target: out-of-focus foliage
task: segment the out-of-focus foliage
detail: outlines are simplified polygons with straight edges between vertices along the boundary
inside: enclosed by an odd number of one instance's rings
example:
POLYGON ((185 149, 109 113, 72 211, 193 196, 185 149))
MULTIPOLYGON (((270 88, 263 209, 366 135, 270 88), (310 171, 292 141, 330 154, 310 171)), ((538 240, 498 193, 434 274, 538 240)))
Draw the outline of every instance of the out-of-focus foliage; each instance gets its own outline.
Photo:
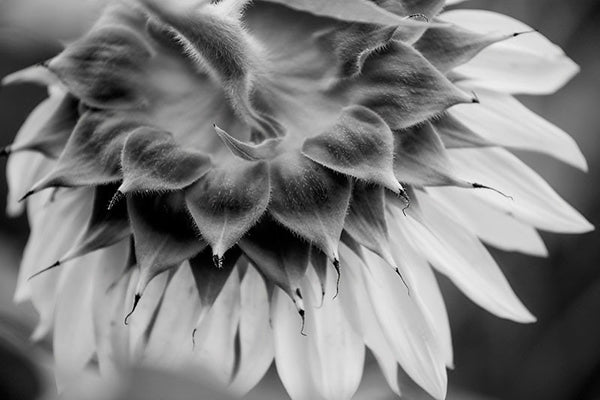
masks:
MULTIPOLYGON (((600 321, 598 317, 600 306, 600 233, 595 232, 582 236, 544 235, 550 251, 549 259, 536 259, 518 255, 494 252, 515 290, 538 319, 537 325, 519 325, 496 318, 480 310, 442 278, 441 282, 449 309, 454 341, 456 370, 450 373, 450 399, 597 399, 600 395, 600 321)), ((523 153, 518 154, 534 166, 561 194, 596 225, 600 225, 600 131, 600 114, 597 110, 600 99, 600 3, 596 0, 471 0, 460 4, 465 7, 492 9, 517 18, 536 28, 562 47, 582 68, 581 74, 554 96, 521 99, 530 107, 571 134, 580 145, 589 162, 590 172, 586 175, 546 157, 523 153)), ((58 40, 67 40, 88 27, 95 13, 87 8, 98 0, 0 0, 0 76, 48 58, 58 51, 58 40)), ((16 257, 24 245, 27 229, 24 219, 9 220, 0 212, 0 310, 12 318, 0 318, 0 399, 30 399, 47 383, 35 365, 40 361, 39 353, 27 341, 35 320, 30 313, 11 305, 11 287, 17 266, 16 257), (22 390, 14 395, 5 390, 22 390)), ((186 377, 165 376, 153 371, 134 371, 115 391, 103 390, 108 399, 188 398, 201 385, 186 377)), ((3 88, 0 92, 0 146, 9 144, 26 115, 44 95, 43 89, 28 86, 3 88)), ((373 362, 369 362, 358 399, 393 399, 373 362)), ((284 391, 271 372, 262 384, 250 394, 249 399, 285 398, 284 391)), ((0 162, 0 211, 5 208, 5 160, 0 162)), ((89 382, 64 393, 67 398, 80 398, 94 386, 89 382)), ((410 399, 428 398, 409 384, 405 391, 410 399)))

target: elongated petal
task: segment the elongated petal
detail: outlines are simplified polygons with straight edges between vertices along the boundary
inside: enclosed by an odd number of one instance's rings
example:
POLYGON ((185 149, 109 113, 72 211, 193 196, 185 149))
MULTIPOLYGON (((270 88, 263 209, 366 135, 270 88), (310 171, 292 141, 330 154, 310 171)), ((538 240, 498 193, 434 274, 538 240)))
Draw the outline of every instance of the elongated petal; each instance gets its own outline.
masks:
POLYGON ((473 98, 460 90, 455 86, 420 54, 409 45, 394 40, 383 52, 369 59, 363 67, 363 72, 357 80, 355 88, 353 88, 355 101, 377 112, 393 130, 407 128, 440 114, 449 107, 461 103, 473 103, 473 98))
POLYGON ((193 355, 192 362, 200 367, 200 373, 211 380, 217 387, 224 387, 230 383, 235 372, 237 360, 235 340, 238 330, 240 314, 240 278, 238 273, 233 273, 229 277, 213 306, 206 316, 202 318, 196 322, 193 334, 193 355))
POLYGON ((390 388, 398 395, 400 395, 400 389, 397 376, 398 368, 398 362, 384 334, 381 326, 377 318, 365 286, 360 269, 364 265, 353 254, 342 251, 341 264, 349 266, 345 270, 344 276, 340 285, 340 297, 344 310, 345 316, 356 331, 361 333, 366 346, 370 349, 375 357, 390 388))
POLYGON ((545 153, 582 170, 587 170, 587 163, 581 151, 574 140, 567 133, 528 109, 510 95, 464 83, 463 87, 475 90, 481 103, 472 107, 458 106, 452 109, 450 113, 476 133, 490 142, 503 146, 545 153))
MULTIPOLYGON (((313 320, 313 324, 307 330, 307 337, 314 351, 310 353, 313 375, 318 371, 316 375, 317 389, 325 399, 351 399, 358 388, 363 372, 365 349, 361 335, 350 325, 342 309, 342 304, 340 300, 326 296, 320 308, 312 308, 308 313, 308 318, 313 320)), ((328 292, 333 292, 335 288, 335 279, 329 275, 328 284, 328 292)))
MULTIPOLYGON (((52 162, 41 155, 42 154, 25 153, 18 153, 10 155, 6 165, 6 172, 9 191, 7 202, 7 214, 15 216, 19 214, 23 211, 23 204, 18 201, 31 187, 31 186, 50 170, 52 162)), ((64 99, 65 93, 53 92, 50 97, 42 101, 30 114, 20 129, 15 138, 13 145, 17 146, 23 143, 27 143, 34 139, 52 117, 64 99)))
POLYGON ((444 358, 436 339, 419 307, 409 295, 400 278, 380 259, 371 254, 365 254, 368 264, 362 268, 362 276, 366 283, 368 293, 370 297, 379 323, 396 359, 409 376, 436 399, 444 399, 446 392, 447 379, 444 358))
POLYGON ((215 168, 209 172, 189 189, 186 194, 186 203, 199 231, 212 248, 214 254, 218 257, 222 257, 225 252, 234 245, 255 225, 265 212, 270 198, 270 190, 269 169, 266 163, 252 163, 239 161, 224 168, 215 168))
POLYGON ((478 191, 473 194, 499 209, 512 214, 517 218, 540 229, 551 231, 575 233, 587 232, 593 229, 592 225, 578 212, 561 198, 539 175, 517 158, 505 150, 488 148, 476 150, 472 149, 456 149, 449 152, 454 168, 460 175, 470 179, 478 179, 512 197, 514 201, 489 191, 478 191))
POLYGON ((278 374, 287 392, 293 399, 304 400, 325 400, 317 390, 317 385, 310 365, 308 339, 301 334, 301 325, 295 313, 295 308, 292 302, 283 291, 276 289, 272 299, 271 314, 275 352, 275 360, 278 374))
POLYGON ((403 232, 397 225, 402 223, 402 216, 390 222, 390 234, 394 239, 393 256, 402 271, 406 275, 405 279, 410 282, 411 296, 419 305, 424 314, 431 329, 434 333, 447 367, 453 367, 453 349, 448 316, 443 298, 432 269, 427 263, 427 259, 419 254, 416 250, 411 247, 409 239, 405 237, 403 232))
POLYGON ((307 139, 302 146, 303 154, 312 160, 333 170, 362 180, 384 186, 395 192, 399 191, 401 187, 393 175, 393 134, 385 122, 374 112, 364 107, 358 106, 353 106, 344 109, 336 125, 329 130, 317 136, 307 139))
POLYGON ((337 259, 337 248, 350 198, 351 188, 348 178, 330 171, 300 154, 291 153, 280 157, 272 162, 271 167, 272 199, 269 208, 269 213, 279 222, 316 245, 332 259, 337 259))
POLYGON ((239 366, 235 375, 229 387, 235 394, 244 395, 259 382, 267 371, 273 360, 274 354, 273 335, 270 323, 269 300, 264 280, 254 268, 248 268, 241 284, 239 336, 240 343, 239 366))
POLYGON ((454 10, 442 14, 441 19, 451 22, 468 29, 481 33, 498 32, 506 33, 523 32, 532 32, 503 42, 492 45, 483 51, 469 63, 454 70, 487 88, 507 93, 547 94, 555 92, 573 77, 579 70, 578 66, 564 54, 564 52, 530 27, 510 17, 489 11, 477 10, 454 10))
POLYGON ((497 248, 507 251, 518 251, 526 254, 543 257, 549 255, 542 239, 536 229, 529 225, 516 219, 509 214, 491 206, 477 197, 473 196, 471 192, 455 188, 428 188, 427 191, 451 213, 456 216, 462 225, 485 242, 497 248))
POLYGON ((58 387, 64 387, 68 385, 82 373, 84 368, 93 356, 96 348, 93 319, 93 292, 95 268, 110 268, 103 263, 107 260, 106 253, 115 250, 106 250, 81 258, 71 265, 64 267, 60 288, 57 298, 55 321, 53 335, 53 350, 56 362, 58 387))
POLYGON ((120 193, 143 192, 157 192, 170 191, 182 189, 190 185, 207 173, 211 166, 209 157, 199 152, 187 150, 178 145, 170 133, 150 128, 138 128, 127 136, 122 152, 121 161, 123 176, 123 182, 119 189, 120 193))
POLYGON ((51 327, 54 319, 55 303, 59 279, 63 272, 59 269, 45 273, 33 279, 27 280, 31 275, 55 262, 60 256, 66 252, 84 228, 91 212, 91 206, 93 193, 89 189, 63 193, 54 202, 47 204, 49 197, 42 195, 37 198, 32 199, 28 208, 31 227, 30 239, 25 249, 21 264, 15 297, 16 302, 30 297, 40 315, 40 323, 35 333, 37 338, 43 337, 51 327), (48 245, 48 238, 52 238, 52 246, 48 245))
POLYGON ((532 322, 536 320, 523 305, 514 293, 499 267, 477 237, 466 230, 447 214, 430 198, 426 196, 419 196, 420 205, 423 210, 422 214, 423 222, 419 222, 411 217, 406 219, 405 224, 398 224, 404 231, 404 236, 411 240, 414 247, 435 266, 438 270, 446 275, 472 300, 492 313, 501 317, 521 322, 532 322))

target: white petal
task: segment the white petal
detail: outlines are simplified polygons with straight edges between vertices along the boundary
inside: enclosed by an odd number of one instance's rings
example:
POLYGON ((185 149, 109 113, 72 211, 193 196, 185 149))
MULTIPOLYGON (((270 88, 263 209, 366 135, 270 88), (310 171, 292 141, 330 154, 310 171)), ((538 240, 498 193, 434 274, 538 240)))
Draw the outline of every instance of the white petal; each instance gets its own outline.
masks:
MULTIPOLYGON (((7 180, 9 191, 7 202, 7 214, 14 216, 21 214, 24 207, 24 203, 18 201, 33 185, 37 181, 44 175, 49 172, 50 168, 54 161, 47 159, 43 155, 31 152, 23 151, 11 155, 8 159, 6 167, 7 180)), ((47 122, 59 106, 64 97, 64 93, 57 92, 53 94, 38 105, 30 114, 18 132, 13 143, 18 144, 25 143, 31 140, 47 122)))
MULTIPOLYGON (((168 274, 161 274, 151 281, 145 290, 143 295, 136 308, 134 313, 128 319, 128 327, 131 356, 135 358, 135 354, 137 354, 145 344, 147 329, 160 303, 162 295, 166 287, 168 274)), ((126 300, 126 305, 130 302, 126 300)))
MULTIPOLYGON (((143 360, 150 366, 159 365, 169 368, 180 368, 191 363, 194 347, 192 339, 192 334, 196 323, 200 302, 191 271, 188 264, 184 263, 177 270, 167 287, 163 301, 148 341, 143 360)), ((133 291, 125 308, 131 309, 133 291)))
MULTIPOLYGON (((293 400, 322 400, 323 398, 317 390, 317 384, 314 379, 309 359, 309 339, 301 334, 301 322, 296 309, 291 300, 284 292, 276 288, 273 295, 271 311, 276 363, 278 374, 287 392, 293 400)), ((307 329, 309 321, 307 321, 307 329)))
POLYGON ((238 270, 234 269, 209 312, 202 320, 201 324, 196 327, 193 363, 200 367, 200 373, 219 387, 225 387, 231 381, 235 360, 235 350, 234 343, 240 316, 240 282, 238 270))
MULTIPOLYGON (((315 377, 317 388, 324 398, 330 400, 350 400, 358 388, 362 376, 364 364, 365 348, 362 337, 355 331, 346 318, 342 308, 342 300, 326 295, 320 307, 307 308, 307 319, 311 319, 313 323, 307 327, 307 338, 315 351, 309 352, 313 372, 320 371, 315 377)), ((332 275, 332 269, 328 269, 327 288, 326 293, 335 293, 336 287, 336 277, 332 275)), ((318 287, 318 282, 312 282, 313 287, 318 287)), ((316 304, 316 302, 307 301, 308 304, 316 304)))
POLYGON ((114 246, 114 251, 104 253, 102 263, 103 267, 96 269, 94 274, 93 316, 97 355, 99 368, 103 376, 120 377, 120 367, 127 364, 129 360, 129 333, 124 321, 125 315, 129 310, 125 311, 125 304, 129 305, 129 300, 135 288, 136 280, 130 280, 131 274, 122 275, 127 260, 129 244, 126 240, 114 246))
POLYGON ((473 195, 473 191, 450 187, 441 187, 437 188, 427 188, 427 192, 435 199, 444 206, 447 212, 453 215, 460 224, 485 242, 499 249, 506 251, 516 251, 531 255, 544 257, 548 255, 547 249, 537 230, 529 225, 518 220, 510 215, 495 208, 473 195))
POLYGON ((269 301, 264 280, 253 267, 249 267, 241 284, 241 304, 239 333, 241 346, 240 365, 237 373, 229 388, 240 397, 245 394, 260 381, 273 361, 274 351, 272 332, 269 319, 270 315, 269 306, 269 301))
POLYGON ((365 258, 368 268, 363 266, 360 268, 377 318, 396 359, 409 376, 436 399, 441 399, 445 398, 447 386, 447 378, 444 358, 434 334, 431 330, 420 308, 410 296, 400 277, 382 260, 372 253, 365 253, 365 258))
POLYGON ((483 51, 468 63, 455 69, 459 73, 490 89, 511 93, 548 94, 555 92, 567 82, 579 71, 579 67, 557 46, 552 43, 542 35, 532 31, 532 28, 510 17, 490 11, 476 10, 454 10, 443 13, 440 17, 444 20, 474 31, 484 33, 494 32, 505 33, 531 32, 493 45, 483 51))
POLYGON ((408 240, 398 225, 401 221, 392 218, 389 222, 388 226, 390 237, 394 244, 393 251, 394 259, 401 270, 406 275, 405 279, 410 283, 411 295, 418 303, 435 335, 447 366, 453 368, 453 353, 450 326, 445 304, 437 282, 432 270, 428 263, 426 258, 422 257, 416 250, 411 247, 408 240))
POLYGON ((73 379, 78 378, 89 361, 96 351, 96 342, 94 322, 94 311, 95 289, 98 283, 96 279, 99 270, 111 269, 111 264, 116 262, 122 264, 124 259, 126 246, 118 244, 110 248, 98 251, 72 261, 65 265, 61 281, 60 290, 57 296, 53 341, 53 350, 56 362, 56 375, 59 388, 70 385, 73 379))
POLYGON ((441 272, 446 275, 473 301, 497 316, 521 322, 533 322, 534 318, 515 295, 499 267, 486 249, 476 237, 466 230, 443 211, 432 198, 425 196, 418 196, 419 204, 422 211, 423 224, 411 217, 396 216, 399 220, 398 225, 403 231, 406 238, 412 241, 413 245, 441 272))
POLYGON ((364 342, 374 355, 387 382, 391 389, 400 397, 401 393, 397 377, 398 363, 384 335, 368 295, 359 268, 365 267, 361 264, 355 266, 350 263, 356 263, 356 257, 347 247, 341 247, 341 264, 345 266, 340 282, 340 296, 346 317, 355 330, 362 333, 364 342))
POLYGON ((40 324, 34 335, 37 339, 44 336, 53 323, 55 301, 59 280, 63 270, 59 267, 43 273, 30 280, 27 279, 36 272, 53 264, 68 251, 77 237, 87 224, 91 211, 93 191, 87 190, 72 190, 64 191, 57 196, 54 202, 49 202, 51 193, 43 192, 30 199, 30 203, 28 208, 31 231, 24 253, 20 268, 15 300, 20 301, 30 296, 34 305, 40 314, 40 324))
POLYGON ((92 314, 93 270, 98 265, 99 253, 94 253, 74 261, 63 267, 63 283, 57 297, 53 342, 53 350, 56 362, 56 378, 59 389, 72 384, 74 379, 80 374, 95 352, 95 343, 92 314))
POLYGON ((582 215, 566 202, 535 172, 516 157, 504 149, 484 148, 480 149, 453 149, 448 151, 451 160, 458 177, 492 187, 513 198, 513 201, 489 190, 479 190, 473 191, 473 195, 479 197, 495 207, 514 216, 518 219, 543 230, 568 233, 581 233, 590 231, 594 228, 582 215))
POLYGON ((525 107, 511 95, 490 90, 466 83, 462 83, 458 85, 468 92, 475 91, 480 100, 480 104, 460 105, 452 108, 450 112, 468 127, 490 142, 503 146, 545 153, 582 170, 587 171, 587 162, 576 142, 565 132, 525 107))

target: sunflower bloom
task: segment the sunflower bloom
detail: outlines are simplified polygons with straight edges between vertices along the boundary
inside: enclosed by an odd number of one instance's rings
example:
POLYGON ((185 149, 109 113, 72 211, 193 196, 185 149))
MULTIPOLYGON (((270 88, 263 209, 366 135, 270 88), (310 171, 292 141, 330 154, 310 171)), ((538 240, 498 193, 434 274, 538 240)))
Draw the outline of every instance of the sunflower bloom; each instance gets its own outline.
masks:
POLYGON ((584 170, 587 164, 571 137, 521 105, 512 94, 544 94, 556 91, 577 72, 577 66, 537 32, 511 18, 489 12, 465 10, 443 11, 444 0, 179 1, 140 0, 108 4, 93 27, 52 59, 4 78, 4 83, 36 82, 47 86, 49 95, 31 114, 12 145, 8 147, 9 213, 19 213, 26 204, 32 232, 22 262, 16 300, 31 299, 41 315, 35 338, 52 334, 59 382, 66 383, 90 364, 109 376, 134 363, 194 370, 240 396, 256 385, 273 361, 288 393, 295 399, 351 399, 362 377, 366 345, 375 356, 390 387, 399 395, 398 366, 435 398, 443 400, 453 359, 448 317, 433 270, 449 277, 472 301, 500 317, 524 323, 535 319, 518 299, 484 245, 541 256, 547 252, 537 230, 578 233, 593 227, 551 189, 543 179, 508 151, 514 148, 543 152, 584 170))

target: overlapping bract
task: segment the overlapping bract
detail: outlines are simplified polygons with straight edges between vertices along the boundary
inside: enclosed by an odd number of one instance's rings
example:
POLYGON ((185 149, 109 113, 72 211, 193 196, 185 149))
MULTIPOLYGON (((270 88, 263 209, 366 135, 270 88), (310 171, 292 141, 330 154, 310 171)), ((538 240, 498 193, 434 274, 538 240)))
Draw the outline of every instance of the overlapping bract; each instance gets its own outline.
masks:
MULTIPOLYGON (((111 5, 91 31, 40 67, 11 76, 6 82, 31 80, 49 85, 52 95, 35 111, 12 147, 10 173, 21 168, 29 150, 57 160, 35 158, 23 183, 11 181, 11 191, 28 195, 33 228, 31 241, 21 274, 26 277, 40 270, 35 261, 53 266, 30 281, 43 321, 40 335, 51 326, 52 306, 67 303, 69 294, 93 293, 82 304, 68 308, 83 328, 82 349, 70 364, 82 367, 95 351, 102 369, 114 368, 126 354, 163 363, 191 362, 241 394, 260 380, 274 356, 287 391, 296 399, 351 398, 360 380, 365 344, 372 350, 393 390, 399 392, 396 376, 397 363, 422 387, 437 398, 445 397, 446 367, 452 365, 452 351, 444 305, 428 262, 455 282, 471 299, 499 316, 525 322, 534 319, 518 300, 480 240, 501 248, 541 255, 545 250, 535 228, 575 232, 591 227, 533 172, 496 145, 545 151, 577 166, 586 166, 577 147, 555 126, 538 147, 531 135, 499 135, 497 124, 516 129, 506 116, 517 111, 536 129, 542 129, 510 95, 497 92, 498 84, 469 79, 469 64, 489 47, 528 30, 482 33, 445 22, 445 15, 460 21, 460 12, 439 14, 445 3, 440 0, 325 1, 305 0, 294 2, 201 1, 178 4, 141 0, 132 5, 111 5), (61 220, 49 212, 61 213, 71 197, 91 203, 56 232, 62 241, 53 252, 41 251, 39 241, 61 220), (293 23, 288 32, 301 32, 303 37, 261 35, 266 16, 275 15, 293 23), (44 293, 52 293, 59 284, 67 288, 57 301, 41 306, 44 293), (68 260, 82 265, 65 265, 69 276, 58 284, 55 276, 68 260), (507 231, 494 234, 481 220, 492 221, 507 231), (493 187, 513 196, 514 200, 484 189, 493 187), (189 341, 200 350, 184 350, 181 343, 189 341), (291 66, 289 59, 319 62, 291 66), (470 201, 481 217, 464 210, 470 201), (568 144, 568 155, 556 150, 558 144, 568 144), (85 273, 85 264, 92 264, 94 279, 85 273), (87 325, 85 313, 93 316, 94 329, 87 325), (100 301, 111 303, 107 310, 98 310, 100 301), (103 258, 120 265, 102 267, 103 258), (90 290, 75 286, 78 280, 85 281, 90 290), (47 188, 61 188, 52 199, 47 188), (126 319, 130 330, 114 323, 126 319), (511 228, 525 241, 516 243, 511 228), (42 201, 57 202, 46 209, 42 201)), ((58 353, 68 353, 63 326, 55 330, 58 353)), ((64 309, 57 314, 57 324, 69 317, 64 309)))

